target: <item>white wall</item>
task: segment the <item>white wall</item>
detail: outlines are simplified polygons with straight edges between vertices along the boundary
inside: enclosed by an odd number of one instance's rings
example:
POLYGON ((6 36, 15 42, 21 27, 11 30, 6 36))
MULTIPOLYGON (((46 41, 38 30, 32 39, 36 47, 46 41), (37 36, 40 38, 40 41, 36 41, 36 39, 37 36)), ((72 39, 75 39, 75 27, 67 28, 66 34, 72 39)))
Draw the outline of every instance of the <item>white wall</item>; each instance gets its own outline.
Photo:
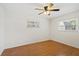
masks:
POLYGON ((0 4, 0 54, 1 54, 4 48, 4 10, 0 4))
MULTIPOLYGON (((48 40, 50 38, 50 34, 52 39, 52 40, 56 40, 56 41, 71 45, 72 46, 79 47, 79 43, 78 45, 79 39, 79 33, 77 32, 63 32, 59 31, 56 29, 57 23, 57 21, 63 20, 67 18, 76 17, 78 17, 79 19, 78 14, 79 16, 79 12, 70 13, 69 15, 65 15, 54 19, 50 19, 50 20, 46 18, 45 17, 47 16, 36 15, 40 12, 38 12, 33 9, 36 7, 29 4, 4 4, 5 6, 6 11, 5 16, 6 16, 5 19, 5 25, 4 23, 5 27, 5 39, 4 43, 5 41, 5 46, 3 47, 8 48, 9 48, 18 46, 27 44, 35 42, 43 41, 44 40, 48 40), (40 23, 40 28, 29 28, 25 27, 27 26, 27 21, 30 20, 36 21, 40 23)), ((4 44, 1 44, 1 50, 3 46, 2 45, 4 44)), ((0 15, 2 13, 2 9, 0 9, 1 10, 0 13, 1 11, 0 15)), ((3 42, 2 38, 0 42, 3 42)), ((2 15, 1 15, 1 17, 4 17, 2 15)), ((0 31, 3 32, 3 31, 4 30, 0 31)), ((2 18, 0 18, 2 19, 4 18, 2 18)), ((2 27, 4 27, 3 25, 2 27)))
POLYGON ((53 40, 66 44, 79 48, 79 32, 73 31, 61 31, 57 30, 58 22, 62 20, 62 21, 70 18, 78 18, 79 21, 79 11, 76 11, 68 14, 66 14, 64 15, 54 19, 54 21, 52 18, 52 30, 51 34, 53 34, 51 36, 52 40, 53 40))
POLYGON ((35 42, 44 41, 42 40, 46 40, 50 37, 48 37, 49 33, 48 22, 48 20, 44 19, 44 18, 37 15, 39 13, 34 12, 34 8, 33 10, 34 6, 33 8, 32 5, 30 6, 27 4, 6 4, 6 12, 5 27, 6 30, 5 31, 6 38, 5 36, 6 40, 5 38, 6 42, 5 44, 6 48, 9 48, 18 46, 31 43, 35 42), (28 21, 31 20, 36 21, 40 23, 40 28, 27 28, 27 21, 28 21))

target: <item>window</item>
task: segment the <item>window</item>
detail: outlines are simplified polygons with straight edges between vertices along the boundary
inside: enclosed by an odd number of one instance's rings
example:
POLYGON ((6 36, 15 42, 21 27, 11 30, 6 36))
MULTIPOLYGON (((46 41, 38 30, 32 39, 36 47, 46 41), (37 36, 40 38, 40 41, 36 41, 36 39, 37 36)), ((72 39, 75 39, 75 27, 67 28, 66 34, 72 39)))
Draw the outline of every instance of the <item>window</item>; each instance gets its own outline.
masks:
POLYGON ((74 18, 66 20, 62 21, 64 20, 60 21, 59 20, 58 26, 58 30, 62 30, 69 31, 77 31, 78 30, 79 32, 79 23, 78 19, 74 18))

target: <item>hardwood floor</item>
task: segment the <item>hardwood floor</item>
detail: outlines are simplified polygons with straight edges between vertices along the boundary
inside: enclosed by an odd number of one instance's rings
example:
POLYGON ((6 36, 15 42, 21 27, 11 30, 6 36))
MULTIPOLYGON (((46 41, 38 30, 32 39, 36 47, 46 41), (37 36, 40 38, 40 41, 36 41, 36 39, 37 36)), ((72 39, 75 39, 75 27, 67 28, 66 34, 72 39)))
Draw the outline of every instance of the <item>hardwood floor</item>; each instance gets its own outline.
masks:
POLYGON ((63 44, 50 40, 46 41, 45 41, 32 44, 21 46, 13 48, 5 49, 3 53, 2 52, 2 56, 79 56, 79 49, 77 48, 76 48, 63 44))

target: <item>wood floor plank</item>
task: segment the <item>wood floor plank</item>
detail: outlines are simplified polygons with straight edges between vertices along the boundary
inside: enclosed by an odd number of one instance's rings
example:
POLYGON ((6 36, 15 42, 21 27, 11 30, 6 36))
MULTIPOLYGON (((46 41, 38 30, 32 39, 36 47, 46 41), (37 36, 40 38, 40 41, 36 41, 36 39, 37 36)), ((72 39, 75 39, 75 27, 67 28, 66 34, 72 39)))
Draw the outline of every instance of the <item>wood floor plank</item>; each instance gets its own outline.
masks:
POLYGON ((61 43, 50 40, 48 40, 46 41, 40 42, 32 44, 21 46, 13 48, 5 49, 3 53, 2 52, 2 56, 79 56, 79 49, 77 48, 72 47, 61 43))

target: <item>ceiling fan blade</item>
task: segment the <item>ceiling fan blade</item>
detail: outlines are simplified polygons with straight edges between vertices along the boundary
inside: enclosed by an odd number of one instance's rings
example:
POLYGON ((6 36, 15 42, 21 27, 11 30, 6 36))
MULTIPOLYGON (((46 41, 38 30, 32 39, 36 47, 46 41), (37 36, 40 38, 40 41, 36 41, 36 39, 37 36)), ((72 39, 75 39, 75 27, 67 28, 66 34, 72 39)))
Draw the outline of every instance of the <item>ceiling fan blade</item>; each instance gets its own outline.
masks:
POLYGON ((48 7, 52 7, 54 4, 53 3, 49 3, 48 6, 48 7))
POLYGON ((44 12, 44 11, 38 14, 39 15, 44 13, 44 12))
POLYGON ((34 9, 37 10, 42 10, 44 9, 36 8, 34 9))
POLYGON ((51 9, 53 10, 49 10, 52 11, 60 11, 60 9, 51 9))

